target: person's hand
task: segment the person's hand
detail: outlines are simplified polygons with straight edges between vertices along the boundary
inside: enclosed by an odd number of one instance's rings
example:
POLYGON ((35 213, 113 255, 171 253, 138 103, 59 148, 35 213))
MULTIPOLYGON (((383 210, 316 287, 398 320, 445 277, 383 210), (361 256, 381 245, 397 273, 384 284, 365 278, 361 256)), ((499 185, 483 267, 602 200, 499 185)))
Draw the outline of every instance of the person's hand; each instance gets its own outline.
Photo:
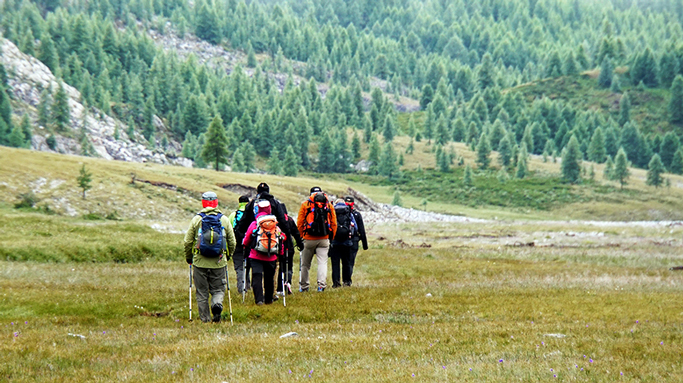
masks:
POLYGON ((367 244, 363 244, 363 249, 364 251, 368 250, 368 245, 367 244))
POLYGON ((187 264, 192 265, 193 263, 192 259, 190 258, 191 259, 186 259, 187 264))
POLYGON ((296 246, 299 251, 303 251, 304 248, 303 243, 297 243, 296 246))

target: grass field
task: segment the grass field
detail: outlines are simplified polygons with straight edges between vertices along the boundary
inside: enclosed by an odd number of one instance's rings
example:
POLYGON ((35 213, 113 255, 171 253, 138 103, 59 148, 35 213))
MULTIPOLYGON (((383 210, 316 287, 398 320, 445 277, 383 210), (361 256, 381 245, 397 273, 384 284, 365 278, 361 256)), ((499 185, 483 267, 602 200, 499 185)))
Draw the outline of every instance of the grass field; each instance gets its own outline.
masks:
MULTIPOLYGON (((0 262, 0 354, 4 355, 0 370, 0 381, 299 381, 551 381, 680 381, 683 377, 683 309, 680 303, 683 275, 667 268, 682 263, 681 226, 619 226, 598 228, 578 223, 488 223, 470 224, 391 225, 374 227, 371 250, 359 254, 352 288, 288 296, 286 309, 279 303, 258 308, 250 295, 245 305, 233 289, 234 327, 229 324, 226 311, 223 324, 188 323, 188 268, 183 261, 150 260, 127 264, 81 262, 75 263, 0 262), (415 248, 422 240, 434 244, 432 248, 415 248), (297 337, 278 338, 291 330, 298 333, 297 337), (520 246, 534 240, 537 246, 520 246)), ((180 235, 170 237, 176 244, 180 235)))

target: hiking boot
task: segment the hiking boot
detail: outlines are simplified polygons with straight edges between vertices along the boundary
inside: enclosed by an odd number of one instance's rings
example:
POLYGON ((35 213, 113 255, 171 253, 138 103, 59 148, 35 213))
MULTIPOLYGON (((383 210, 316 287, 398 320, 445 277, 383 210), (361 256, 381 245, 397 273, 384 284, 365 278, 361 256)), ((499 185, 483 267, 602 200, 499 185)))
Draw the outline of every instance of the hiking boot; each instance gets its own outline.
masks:
POLYGON ((278 292, 273 296, 273 301, 278 301, 279 299, 279 295, 282 293, 278 292))
POLYGON ((352 283, 350 282, 344 282, 344 287, 350 287, 352 283))
POLYGON ((214 304, 216 305, 213 305, 211 310, 213 315, 213 322, 215 323, 219 323, 221 320, 221 315, 223 308, 223 306, 219 304, 214 304))
POLYGON ((301 288, 300 286, 299 292, 308 292, 309 290, 309 288, 301 288))
POLYGON ((342 285, 337 282, 335 282, 332 287, 333 288, 338 288, 342 286, 342 285))
POLYGON ((317 288, 317 292, 322 292, 326 289, 325 288, 320 286, 317 288))

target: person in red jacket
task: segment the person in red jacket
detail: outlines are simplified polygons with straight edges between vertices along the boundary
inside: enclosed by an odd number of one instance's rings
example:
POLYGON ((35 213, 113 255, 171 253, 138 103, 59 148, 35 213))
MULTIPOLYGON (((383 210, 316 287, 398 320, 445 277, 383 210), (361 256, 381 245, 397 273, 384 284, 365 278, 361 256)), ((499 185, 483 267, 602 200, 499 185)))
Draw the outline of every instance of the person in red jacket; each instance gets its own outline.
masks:
POLYGON ((328 253, 330 244, 330 238, 334 238, 337 228, 337 221, 334 208, 325 195, 319 187, 313 187, 310 191, 310 197, 302 203, 297 219, 297 227, 304 241, 304 248, 301 254, 300 292, 304 292, 309 290, 309 271, 311 266, 313 255, 315 254, 318 262, 317 271, 317 291, 322 292, 326 287, 328 253))
POLYGON ((252 271, 252 279, 251 279, 255 302, 258 305, 269 304, 273 303, 274 289, 274 278, 276 270, 278 256, 284 255, 284 248, 283 244, 286 239, 285 235, 277 227, 277 218, 271 214, 271 205, 267 200, 263 200, 258 203, 256 210, 256 220, 251 222, 245 234, 243 244, 245 249, 250 249, 249 257, 252 271), (260 234, 262 233, 268 222, 272 223, 276 234, 273 238, 273 245, 277 244, 277 248, 271 250, 275 252, 264 252, 260 234))

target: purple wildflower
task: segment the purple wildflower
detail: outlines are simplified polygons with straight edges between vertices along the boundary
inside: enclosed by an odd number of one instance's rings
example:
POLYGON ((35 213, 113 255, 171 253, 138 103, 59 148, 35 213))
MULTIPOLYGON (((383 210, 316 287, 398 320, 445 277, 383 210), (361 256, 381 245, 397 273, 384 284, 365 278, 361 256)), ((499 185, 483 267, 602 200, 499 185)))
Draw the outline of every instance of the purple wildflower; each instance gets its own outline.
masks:
POLYGON ((593 360, 591 359, 588 360, 590 361, 588 362, 593 363, 593 360))
POLYGON ((499 363, 502 363, 503 361, 503 359, 501 359, 500 358, 499 363))

